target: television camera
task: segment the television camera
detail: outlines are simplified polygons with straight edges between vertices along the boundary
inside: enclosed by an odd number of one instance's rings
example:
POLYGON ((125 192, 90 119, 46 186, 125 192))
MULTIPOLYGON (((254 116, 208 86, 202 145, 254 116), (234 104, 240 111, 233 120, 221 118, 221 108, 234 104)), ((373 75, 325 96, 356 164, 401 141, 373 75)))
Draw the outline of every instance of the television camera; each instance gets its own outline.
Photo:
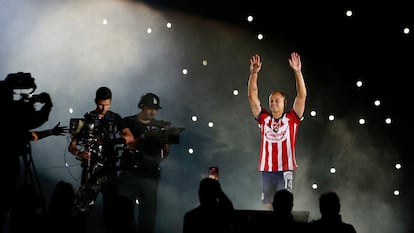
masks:
MULTIPOLYGON (((158 121, 153 125, 148 126, 153 128, 157 130, 152 131, 148 131, 147 134, 151 134, 151 136, 157 137, 162 144, 180 144, 179 134, 185 129, 178 127, 171 127, 170 122, 164 121, 158 121)), ((76 135, 80 133, 85 137, 87 135, 93 135, 93 134, 97 135, 96 131, 98 131, 99 121, 95 120, 97 118, 92 115, 87 117, 81 118, 74 118, 70 119, 70 124, 69 131, 72 136, 76 135)), ((112 126, 108 126, 110 132, 111 132, 112 126)))
POLYGON ((33 94, 37 88, 35 80, 30 73, 19 72, 17 73, 11 73, 7 75, 6 79, 0 82, 0 102, 4 108, 4 112, 1 117, 1 122, 6 123, 10 130, 14 130, 20 133, 23 131, 27 131, 39 127, 47 121, 52 107, 52 102, 49 94, 44 92, 40 94, 33 94), (37 110, 35 106, 36 103, 44 104, 39 110, 37 110))
POLYGON ((161 144, 179 144, 180 142, 180 137, 179 139, 180 133, 185 129, 183 128, 177 127, 173 127, 169 121, 157 120, 152 124, 148 126, 148 129, 143 136, 144 136, 144 138, 148 136, 157 138, 157 139, 160 143, 161 144))

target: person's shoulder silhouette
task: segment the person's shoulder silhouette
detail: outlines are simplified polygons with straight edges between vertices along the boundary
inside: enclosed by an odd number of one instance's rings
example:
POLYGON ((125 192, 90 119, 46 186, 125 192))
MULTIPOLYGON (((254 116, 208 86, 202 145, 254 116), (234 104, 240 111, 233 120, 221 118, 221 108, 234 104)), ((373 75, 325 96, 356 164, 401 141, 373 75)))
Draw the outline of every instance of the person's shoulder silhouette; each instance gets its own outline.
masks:
POLYGON ((44 201, 43 196, 39 193, 37 191, 34 185, 30 184, 23 184, 17 191, 14 196, 13 203, 10 214, 10 231, 20 233, 34 230, 38 230, 42 227, 40 219, 42 218, 43 213, 42 208, 43 210, 44 201))
POLYGON ((106 225, 105 233, 116 233, 120 232, 125 233, 136 233, 136 228, 134 220, 134 203, 132 200, 125 196, 120 195, 116 195, 112 203, 108 208, 108 219, 105 220, 109 222, 106 225))
POLYGON ((45 223, 44 232, 61 232, 63 233, 68 232, 73 232, 86 233, 86 216, 79 212, 75 207, 76 193, 72 184, 64 181, 60 181, 56 183, 56 184, 48 204, 48 209, 44 221, 45 223))
POLYGON ((232 225, 233 204, 224 192, 222 191, 220 183, 215 179, 209 178, 205 178, 200 181, 198 192, 198 194, 200 205, 184 214, 183 233, 194 233, 215 232, 226 233, 231 231, 232 225))
POLYGON ((275 192, 272 203, 273 209, 272 214, 264 216, 268 218, 263 219, 263 224, 258 224, 259 231, 264 231, 267 229, 274 229, 278 232, 285 232, 294 233, 305 232, 306 224, 302 222, 296 221, 293 216, 292 211, 294 204, 294 197, 292 192, 286 189, 282 189, 275 192))
POLYGON ((315 220, 310 223, 311 232, 318 233, 332 232, 343 233, 357 233, 353 225, 348 223, 343 222, 340 213, 341 208, 340 199, 336 192, 328 191, 320 195, 319 200, 319 206, 321 217, 320 219, 315 220))
POLYGON ((277 191, 274 196, 272 204, 273 208, 273 212, 275 216, 285 219, 293 220, 292 212, 293 206, 293 194, 289 191, 287 189, 284 189, 277 191))

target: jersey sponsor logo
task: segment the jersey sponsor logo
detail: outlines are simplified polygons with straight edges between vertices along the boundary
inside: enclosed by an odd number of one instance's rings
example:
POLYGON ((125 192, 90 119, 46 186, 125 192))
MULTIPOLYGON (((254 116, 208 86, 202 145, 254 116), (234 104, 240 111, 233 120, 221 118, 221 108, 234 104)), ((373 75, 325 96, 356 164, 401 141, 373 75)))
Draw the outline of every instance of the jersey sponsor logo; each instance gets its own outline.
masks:
POLYGON ((273 128, 266 125, 265 126, 264 131, 264 135, 266 140, 272 143, 276 143, 284 141, 287 139, 287 125, 281 125, 277 132, 274 131, 273 128))

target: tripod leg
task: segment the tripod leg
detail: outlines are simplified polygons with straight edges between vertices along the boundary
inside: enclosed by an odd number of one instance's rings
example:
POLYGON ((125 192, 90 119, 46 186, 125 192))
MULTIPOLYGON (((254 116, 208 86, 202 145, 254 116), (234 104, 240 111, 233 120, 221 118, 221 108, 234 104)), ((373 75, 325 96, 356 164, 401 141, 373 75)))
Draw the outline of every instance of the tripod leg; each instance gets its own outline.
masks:
MULTIPOLYGON (((23 155, 22 156, 23 161, 25 169, 24 172, 24 184, 28 184, 31 183, 34 187, 38 194, 43 198, 45 198, 44 197, 41 186, 39 180, 34 163, 31 152, 31 150, 29 150, 27 154, 23 155)), ((43 203, 42 208, 43 213, 45 213, 46 209, 46 202, 43 203)))

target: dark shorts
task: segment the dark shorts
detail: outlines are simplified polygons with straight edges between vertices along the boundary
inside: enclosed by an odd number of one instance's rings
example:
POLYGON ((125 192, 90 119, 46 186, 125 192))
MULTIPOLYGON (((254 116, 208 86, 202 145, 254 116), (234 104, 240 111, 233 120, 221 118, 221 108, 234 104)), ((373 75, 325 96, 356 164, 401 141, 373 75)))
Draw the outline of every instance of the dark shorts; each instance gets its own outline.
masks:
POLYGON ((273 197, 277 190, 286 189, 290 191, 292 191, 293 183, 293 171, 281 171, 279 172, 262 172, 262 196, 261 198, 263 203, 272 203, 273 201, 273 197))

